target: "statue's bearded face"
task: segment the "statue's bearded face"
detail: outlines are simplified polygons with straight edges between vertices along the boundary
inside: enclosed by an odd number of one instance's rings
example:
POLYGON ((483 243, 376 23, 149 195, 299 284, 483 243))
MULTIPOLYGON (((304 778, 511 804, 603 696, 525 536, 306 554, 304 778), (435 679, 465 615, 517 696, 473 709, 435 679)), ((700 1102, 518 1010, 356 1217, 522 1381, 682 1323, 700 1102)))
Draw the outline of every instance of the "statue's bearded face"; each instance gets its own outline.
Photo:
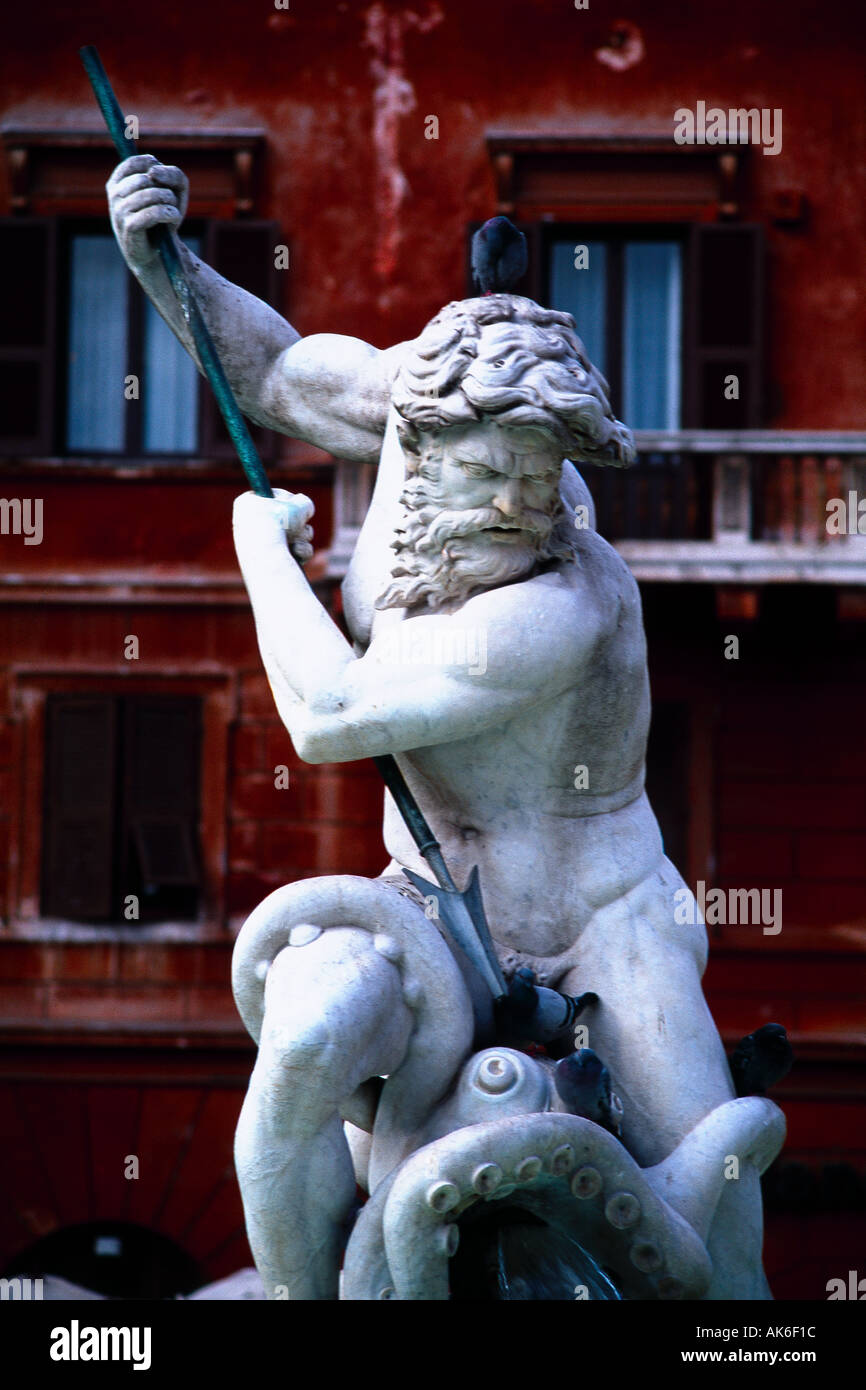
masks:
POLYGON ((540 560, 571 557, 572 551, 554 539, 554 529, 563 512, 559 491, 562 463, 562 449, 537 429, 504 428, 488 419, 454 425, 421 435, 418 461, 401 497, 406 512, 394 546, 398 559, 392 571, 394 581, 375 605, 380 608, 427 606, 433 608, 464 598, 475 589, 495 587, 527 575, 540 560))

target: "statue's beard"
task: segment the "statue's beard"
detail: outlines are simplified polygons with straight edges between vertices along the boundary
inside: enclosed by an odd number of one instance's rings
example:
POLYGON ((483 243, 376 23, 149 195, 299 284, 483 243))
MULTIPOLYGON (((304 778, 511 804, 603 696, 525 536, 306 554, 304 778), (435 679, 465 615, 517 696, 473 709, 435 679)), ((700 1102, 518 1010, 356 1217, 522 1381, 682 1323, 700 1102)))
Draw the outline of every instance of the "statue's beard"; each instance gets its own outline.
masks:
POLYGON ((418 478, 409 483, 402 497, 405 509, 403 522, 391 547, 397 552, 391 583, 376 601, 375 608, 414 608, 424 605, 432 609, 454 602, 461 602, 477 589, 498 587, 528 574, 537 564, 550 559, 573 559, 573 549, 556 536, 556 526, 563 512, 559 499, 549 512, 523 509, 519 517, 519 539, 497 541, 483 528, 515 526, 515 521, 491 507, 443 511, 442 500, 418 478))

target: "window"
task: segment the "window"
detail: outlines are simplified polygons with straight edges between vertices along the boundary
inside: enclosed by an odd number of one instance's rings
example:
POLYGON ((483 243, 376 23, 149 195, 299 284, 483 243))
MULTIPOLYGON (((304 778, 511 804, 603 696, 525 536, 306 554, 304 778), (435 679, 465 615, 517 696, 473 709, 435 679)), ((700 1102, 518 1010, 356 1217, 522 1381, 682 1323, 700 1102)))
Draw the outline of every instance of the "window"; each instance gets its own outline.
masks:
POLYGON ((613 410, 634 429, 676 430, 681 426, 682 372, 683 245, 681 236, 622 230, 602 236, 583 237, 578 229, 564 234, 559 228, 548 249, 548 304, 572 314, 590 358, 610 383, 613 410))
MULTIPOLYGON (((639 223, 552 221, 547 214, 535 221, 513 218, 528 239, 529 270, 515 290, 543 304, 572 313, 589 355, 609 381, 613 411, 634 430, 755 430, 765 424, 764 335, 765 304, 763 227, 733 222, 639 223), (575 255, 584 246, 586 257, 575 255)), ((466 294, 476 294, 471 272, 471 238, 482 223, 470 223, 466 231, 466 294)))
MULTIPOLYGON (((0 427, 0 455, 17 457, 77 455, 98 458, 152 459, 194 454, 217 460, 234 458, 233 446, 211 395, 194 365, 127 271, 105 218, 15 217, 0 219, 0 397, 4 405, 0 427), (139 378, 138 399, 123 387, 128 375, 139 378)), ((279 281, 274 252, 282 237, 274 222, 200 220, 184 225, 183 238, 218 273, 275 307, 279 281)), ((275 435, 254 425, 251 431, 262 458, 273 458, 275 435)))
POLYGON ((199 790, 201 723, 200 701, 194 697, 146 695, 49 695, 46 707, 46 743, 42 872, 42 916, 96 923, 195 919, 199 905, 199 790))
MULTIPOLYGON (((764 228, 740 221, 750 146, 679 146, 671 136, 491 133, 486 137, 497 198, 494 211, 509 217, 526 233, 529 249, 529 270, 517 290, 543 304, 573 312, 590 356, 608 379, 615 413, 636 431, 762 429, 767 416, 764 353, 764 228), (589 247, 589 269, 575 269, 574 247, 589 247)), ((467 293, 472 294, 469 247, 477 222, 467 229, 467 293)))
MULTIPOLYGON (((194 363, 141 290, 126 266, 108 225, 101 231, 96 227, 66 231, 65 339, 63 452, 140 455, 155 454, 195 454, 199 452, 199 375, 194 363)), ((202 251, 202 237, 184 228, 184 242, 198 256, 202 251)))

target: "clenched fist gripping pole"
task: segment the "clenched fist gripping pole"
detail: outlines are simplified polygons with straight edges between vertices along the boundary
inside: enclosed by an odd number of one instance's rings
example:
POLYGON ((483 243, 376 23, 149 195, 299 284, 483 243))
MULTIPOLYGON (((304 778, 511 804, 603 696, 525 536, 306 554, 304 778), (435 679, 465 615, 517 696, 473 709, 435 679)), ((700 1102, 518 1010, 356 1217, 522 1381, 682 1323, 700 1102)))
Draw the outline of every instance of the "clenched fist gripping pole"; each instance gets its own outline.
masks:
MULTIPOLYGON (((252 490, 259 496, 270 498, 274 496, 256 448, 223 369, 209 332, 184 274, 173 231, 165 226, 153 229, 152 236, 193 338, 202 367, 213 390, 219 408, 252 490)), ((137 153, 137 143, 126 134, 126 122, 95 47, 87 46, 80 49, 80 55, 118 155, 124 159, 137 153)))
MULTIPOLYGON (((596 999, 589 993, 575 1000, 523 980, 511 992, 505 982, 484 913, 477 870, 473 870, 465 891, 459 892, 444 861, 441 848, 391 754, 373 758, 417 846, 436 879, 435 885, 406 870, 408 876, 419 891, 436 899, 442 923, 485 980, 494 999, 506 1004, 507 1032, 516 1027, 522 1036, 543 1041, 569 1030, 581 1009, 596 999)), ((223 369, 214 344, 185 275, 173 230, 163 226, 152 229, 151 235, 191 333, 201 363, 253 492, 266 499, 274 497, 256 448, 223 369)), ((97 52, 94 46, 83 47, 79 52, 118 155, 123 159, 138 153, 135 141, 126 134, 127 124, 97 52)))

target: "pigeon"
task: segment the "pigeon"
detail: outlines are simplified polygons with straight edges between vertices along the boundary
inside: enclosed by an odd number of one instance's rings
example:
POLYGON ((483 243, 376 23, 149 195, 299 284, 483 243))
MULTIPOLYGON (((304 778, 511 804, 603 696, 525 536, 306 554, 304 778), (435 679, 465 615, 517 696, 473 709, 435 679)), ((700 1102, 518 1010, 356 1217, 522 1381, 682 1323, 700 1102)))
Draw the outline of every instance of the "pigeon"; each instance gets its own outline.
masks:
POLYGON ((790 1071, 793 1061, 793 1052, 784 1027, 777 1023, 768 1023, 742 1039, 728 1061, 737 1096, 763 1095, 790 1071))
POLYGON ((505 216, 497 216, 487 221, 475 234, 472 241, 471 262, 473 276, 483 295, 510 292, 526 272, 528 261, 526 238, 505 216))
POLYGON ((589 990, 576 997, 562 995, 557 992, 544 989, 536 986, 534 972, 529 967, 520 967, 510 981, 508 994, 497 1000, 494 1007, 498 1035, 503 1038, 549 1042, 556 1034, 568 1035, 568 1051, 572 1050, 571 1037, 575 1023, 585 1008, 598 1002, 598 995, 589 990), (550 1011, 556 1000, 560 1001, 556 1017, 561 1020, 554 1029, 550 1021, 550 1011))
POLYGON ((621 1102, 612 1090, 610 1073, 598 1055, 591 1048, 582 1048, 557 1062, 554 1072, 554 1080, 557 1092, 571 1113, 591 1120, 619 1137, 623 1110, 621 1102))

